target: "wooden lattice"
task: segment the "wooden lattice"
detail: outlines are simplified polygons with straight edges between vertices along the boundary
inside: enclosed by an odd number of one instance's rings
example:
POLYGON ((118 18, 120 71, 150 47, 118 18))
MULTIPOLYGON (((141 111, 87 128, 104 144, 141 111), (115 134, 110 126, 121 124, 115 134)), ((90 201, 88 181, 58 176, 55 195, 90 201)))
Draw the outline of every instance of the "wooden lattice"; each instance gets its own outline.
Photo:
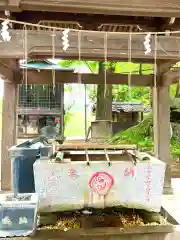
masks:
MULTIPOLYGON (((82 27, 78 22, 72 21, 52 21, 46 20, 42 20, 38 22, 38 25, 48 26, 49 27, 62 28, 67 29, 65 28, 76 29, 82 29, 82 27)), ((45 31, 45 30, 49 31, 49 29, 47 28, 35 26, 27 26, 27 29, 30 30, 36 30, 40 31, 41 30, 45 31)))

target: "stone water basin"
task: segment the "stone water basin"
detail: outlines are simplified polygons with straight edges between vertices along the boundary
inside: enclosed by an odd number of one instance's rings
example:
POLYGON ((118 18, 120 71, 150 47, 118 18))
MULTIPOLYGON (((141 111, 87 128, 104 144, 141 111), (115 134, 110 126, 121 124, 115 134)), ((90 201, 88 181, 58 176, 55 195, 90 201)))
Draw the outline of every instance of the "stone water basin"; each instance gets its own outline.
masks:
POLYGON ((84 206, 98 208, 118 206, 122 206, 128 208, 135 208, 155 212, 159 212, 161 207, 165 168, 165 164, 159 160, 147 154, 149 160, 138 160, 135 166, 130 159, 129 161, 121 159, 121 161, 111 161, 109 166, 108 161, 90 161, 89 166, 86 161, 75 161, 59 163, 56 162, 40 161, 35 162, 34 167, 35 188, 39 198, 39 211, 42 212, 70 211, 84 208, 84 206))

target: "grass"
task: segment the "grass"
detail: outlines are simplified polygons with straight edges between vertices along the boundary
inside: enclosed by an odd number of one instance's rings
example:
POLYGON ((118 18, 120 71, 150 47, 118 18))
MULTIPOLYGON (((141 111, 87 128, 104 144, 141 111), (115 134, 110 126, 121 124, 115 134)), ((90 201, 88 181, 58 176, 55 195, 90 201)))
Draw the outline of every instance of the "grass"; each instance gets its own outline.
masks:
MULTIPOLYGON (((85 136, 85 116, 83 111, 81 111, 75 110, 71 112, 71 116, 68 120, 67 126, 65 128, 65 136, 72 137, 77 137, 75 136, 81 137, 85 136)), ((88 128, 90 126, 90 122, 94 119, 93 118, 90 114, 87 118, 88 118, 87 123, 88 128)))

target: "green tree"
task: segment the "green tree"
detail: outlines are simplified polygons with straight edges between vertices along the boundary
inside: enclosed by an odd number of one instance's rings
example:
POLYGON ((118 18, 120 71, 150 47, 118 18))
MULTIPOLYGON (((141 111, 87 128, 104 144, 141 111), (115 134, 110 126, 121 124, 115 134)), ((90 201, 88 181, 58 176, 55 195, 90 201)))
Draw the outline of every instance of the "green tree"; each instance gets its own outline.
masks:
MULTIPOLYGON (((97 86, 96 97, 94 95, 94 99, 96 99, 97 103, 96 116, 96 120, 111 120, 112 118, 112 86, 110 85, 104 86, 102 83, 100 86, 100 84, 97 86)), ((110 65, 104 66, 106 65, 102 62, 100 63, 93 61, 68 61, 64 60, 66 61, 60 61, 59 64, 60 65, 63 67, 75 68, 82 67, 82 69, 85 65, 88 66, 89 70, 94 73, 100 71, 100 72, 104 71, 104 67, 106 67, 108 70, 110 67, 110 65)), ((90 90, 90 88, 87 89, 90 90)))
MULTIPOLYGON (((97 86, 97 90, 96 111, 96 120, 112 120, 112 85, 109 84, 105 86, 104 84, 98 84, 97 86)), ((102 62, 100 62, 99 65, 99 74, 103 74, 105 68, 107 68, 107 71, 112 71, 114 66, 110 65, 108 66, 106 65, 102 62)))
MULTIPOLYGON (((95 86, 89 84, 87 88, 88 89, 89 97, 92 101, 97 103, 97 107, 96 118, 100 120, 104 119, 111 119, 110 116, 111 112, 110 105, 112 109, 112 101, 139 101, 144 102, 148 107, 150 104, 150 89, 147 87, 131 87, 130 92, 131 90, 131 100, 129 94, 129 86, 125 85, 109 85, 105 86, 103 84, 95 86)), ((104 71, 104 66, 107 71, 111 71, 115 73, 122 73, 126 74, 130 73, 137 74, 153 74, 153 64, 141 64, 129 62, 115 62, 99 63, 95 61, 73 61, 65 60, 58 63, 63 67, 69 67, 69 68, 82 66, 87 65, 91 72, 104 71)))
MULTIPOLYGON (((150 104, 150 100, 149 102, 150 96, 150 89, 147 87, 131 87, 129 91, 129 88, 129 86, 125 85, 113 85, 112 88, 112 100, 115 101, 140 101, 145 103, 145 105, 149 106, 150 104), (129 94, 130 96, 129 92, 130 90, 131 92, 131 100, 129 94)), ((107 69, 113 69, 113 72, 118 73, 127 74, 131 72, 131 73, 136 74, 152 74, 153 72, 153 68, 152 64, 142 64, 123 62, 109 62, 105 65, 107 69)), ((95 103, 97 100, 97 88, 91 86, 88 88, 89 92, 89 96, 95 103)))

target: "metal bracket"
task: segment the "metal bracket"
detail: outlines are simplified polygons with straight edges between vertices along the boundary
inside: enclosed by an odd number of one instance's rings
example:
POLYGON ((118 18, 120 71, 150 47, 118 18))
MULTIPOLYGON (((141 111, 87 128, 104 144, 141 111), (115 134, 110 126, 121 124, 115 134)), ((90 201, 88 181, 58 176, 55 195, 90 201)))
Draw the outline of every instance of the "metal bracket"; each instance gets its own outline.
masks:
POLYGON ((89 150, 85 149, 86 159, 86 163, 89 167, 90 166, 90 162, 89 158, 88 151, 89 150))
POLYGON ((126 150, 125 151, 131 159, 134 166, 135 165, 137 164, 137 161, 136 158, 137 160, 136 153, 134 150, 133 153, 130 152, 126 150))
POLYGON ((113 165, 112 164, 109 158, 109 156, 106 149, 104 149, 105 154, 106 158, 107 161, 109 166, 113 165))
POLYGON ((125 154, 129 156, 130 157, 133 164, 134 165, 138 164, 137 163, 137 159, 136 161, 137 157, 136 154, 136 150, 129 150, 126 149, 122 150, 122 151, 121 155, 125 154), (129 151, 133 151, 133 153, 131 152, 129 151))

